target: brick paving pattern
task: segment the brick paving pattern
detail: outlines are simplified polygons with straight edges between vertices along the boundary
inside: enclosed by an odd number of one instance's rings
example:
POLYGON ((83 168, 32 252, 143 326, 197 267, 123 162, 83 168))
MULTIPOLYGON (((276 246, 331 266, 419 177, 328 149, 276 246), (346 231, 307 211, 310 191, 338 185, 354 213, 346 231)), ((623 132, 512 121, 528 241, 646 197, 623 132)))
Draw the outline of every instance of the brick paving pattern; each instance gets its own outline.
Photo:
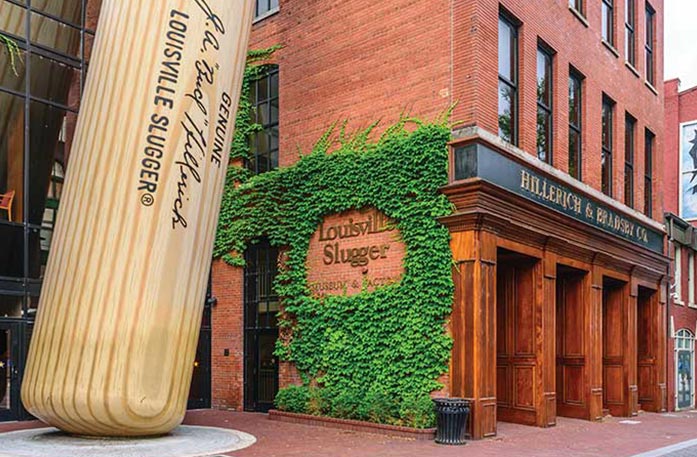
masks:
MULTIPOLYGON (((214 426, 239 430, 252 434, 258 439, 257 443, 248 448, 227 455, 239 457, 452 457, 484 457, 488 456, 507 457, 581 457, 600 456, 627 457, 697 438, 697 414, 691 413, 651 414, 642 412, 636 419, 639 424, 620 424, 621 418, 607 418, 602 424, 559 417, 557 427, 545 429, 499 422, 499 435, 494 439, 470 442, 465 446, 441 446, 431 441, 423 442, 350 431, 271 421, 264 414, 232 412, 215 410, 201 410, 188 413, 185 424, 214 426)), ((42 426, 39 422, 0 424, 0 432, 42 426)), ((697 448, 692 447, 668 455, 681 457, 697 455, 697 448)))

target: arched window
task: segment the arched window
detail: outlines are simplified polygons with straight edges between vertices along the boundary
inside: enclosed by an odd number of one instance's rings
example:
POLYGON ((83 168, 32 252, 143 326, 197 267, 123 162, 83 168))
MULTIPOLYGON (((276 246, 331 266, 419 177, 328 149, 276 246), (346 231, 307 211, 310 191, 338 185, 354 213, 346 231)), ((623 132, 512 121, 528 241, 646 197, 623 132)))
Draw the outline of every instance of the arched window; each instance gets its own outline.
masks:
POLYGON ((675 348, 677 349, 694 350, 695 338, 693 334, 690 330, 686 329, 682 329, 675 333, 675 348))

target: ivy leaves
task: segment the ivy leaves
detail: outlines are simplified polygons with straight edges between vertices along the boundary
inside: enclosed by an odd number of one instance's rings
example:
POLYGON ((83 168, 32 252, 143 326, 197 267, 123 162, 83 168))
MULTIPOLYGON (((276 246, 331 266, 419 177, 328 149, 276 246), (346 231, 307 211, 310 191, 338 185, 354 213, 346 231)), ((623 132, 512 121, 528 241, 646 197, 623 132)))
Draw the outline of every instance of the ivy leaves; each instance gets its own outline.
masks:
MULTIPOLYGON (((446 119, 430 123, 403 118, 373 141, 373 126, 349 136, 344 127, 334 126, 318 141, 314 149, 292 166, 253 176, 232 168, 228 177, 237 180, 226 184, 214 254, 235 266, 243 265, 241 254, 249 244, 265 236, 272 245, 286 248, 286 259, 274 286, 283 303, 280 327, 290 330, 291 337, 279 340, 276 353, 282 359, 294 362, 307 384, 350 396, 360 403, 362 398, 386 394, 398 402, 419 397, 439 388, 438 377, 447 370, 452 341, 445 331, 446 319, 451 309, 453 290, 448 230, 436 220, 451 213, 451 204, 437 189, 447 183, 447 143, 450 139, 450 129, 446 119), (320 300, 311 296, 307 281, 306 263, 310 239, 324 217, 347 210, 374 207, 396 222, 406 249, 403 277, 399 283, 351 296, 330 296, 320 300)), ((251 124, 250 107, 243 102, 237 118, 238 126, 231 156, 233 160, 248 158, 247 135, 259 127, 251 124)), ((247 69, 243 94, 247 93, 249 82, 262 73, 264 68, 247 69)))

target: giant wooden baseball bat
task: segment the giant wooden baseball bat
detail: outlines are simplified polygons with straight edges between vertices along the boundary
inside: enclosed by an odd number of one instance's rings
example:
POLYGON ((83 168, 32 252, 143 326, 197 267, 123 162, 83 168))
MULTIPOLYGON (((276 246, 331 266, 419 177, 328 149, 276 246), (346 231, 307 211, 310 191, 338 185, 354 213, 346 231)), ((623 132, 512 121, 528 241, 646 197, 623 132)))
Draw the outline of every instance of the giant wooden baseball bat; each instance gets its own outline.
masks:
POLYGON ((216 226, 253 13, 253 0, 104 0, 80 113, 22 389, 22 398, 27 410, 40 419, 67 432, 85 435, 130 436, 154 435, 169 432, 182 421, 186 407, 216 226))

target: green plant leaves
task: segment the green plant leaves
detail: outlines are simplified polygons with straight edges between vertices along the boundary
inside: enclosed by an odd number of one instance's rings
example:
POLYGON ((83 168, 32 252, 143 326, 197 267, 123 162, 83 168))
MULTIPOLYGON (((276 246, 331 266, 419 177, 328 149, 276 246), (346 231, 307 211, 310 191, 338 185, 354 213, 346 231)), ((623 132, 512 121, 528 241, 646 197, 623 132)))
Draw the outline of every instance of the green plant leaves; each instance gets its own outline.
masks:
MULTIPOLYGON (((281 327, 290 330, 290 338, 279 340, 276 353, 280 358, 294 363, 308 386, 343 400, 337 404, 313 396, 311 412, 423 426, 432 418, 426 399, 430 392, 442 386, 436 380, 447 371, 452 341, 445 331, 446 319, 451 310, 453 291, 448 229, 436 220, 451 213, 453 205, 437 190, 447 182, 447 144, 450 139, 450 127, 446 119, 430 123, 404 117, 374 141, 373 135, 376 125, 349 135, 344 126, 333 126, 317 143, 315 148, 292 166, 253 176, 232 170, 227 177, 237 180, 226 184, 214 253, 233 266, 243 266, 242 253, 249 244, 265 236, 272 245, 285 248, 284 268, 279 271, 274 287, 282 300, 281 327), (311 296, 307 282, 306 260, 310 239, 324 216, 348 210, 374 207, 395 221, 406 247, 403 278, 399 283, 351 296, 329 296, 320 300, 311 296), (382 412, 376 410, 375 404, 391 406, 382 412)), ((249 124, 248 105, 242 103, 231 158, 246 158, 249 152, 245 137, 257 127, 249 124)), ((281 389, 278 401, 288 403, 311 402, 307 391, 281 389)), ((260 67, 247 70, 245 84, 260 74, 260 67)))

